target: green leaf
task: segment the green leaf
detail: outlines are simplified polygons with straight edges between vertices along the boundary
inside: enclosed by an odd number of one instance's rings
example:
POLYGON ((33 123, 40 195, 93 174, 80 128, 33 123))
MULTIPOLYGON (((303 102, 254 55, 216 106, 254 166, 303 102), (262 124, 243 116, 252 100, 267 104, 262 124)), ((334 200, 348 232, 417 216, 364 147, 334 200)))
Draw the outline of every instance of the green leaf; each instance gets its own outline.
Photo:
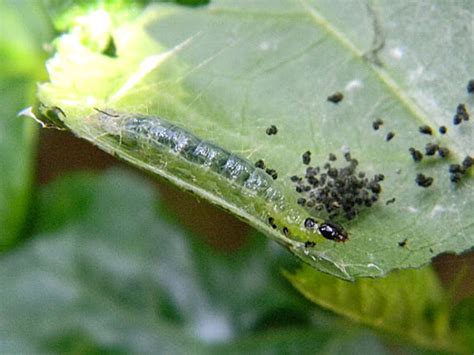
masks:
POLYGON ((73 132, 126 161, 164 177, 184 189, 189 190, 230 211, 290 249, 308 263, 325 272, 347 279, 364 276, 379 277, 396 268, 419 267, 441 252, 461 252, 472 247, 474 239, 472 216, 474 193, 472 172, 466 173, 458 184, 450 183, 448 164, 459 162, 474 151, 471 121, 455 127, 450 123, 458 103, 466 103, 468 111, 473 111, 472 98, 468 98, 465 87, 474 70, 471 48, 473 11, 470 1, 432 3, 427 0, 411 4, 389 1, 372 2, 267 0, 255 2, 214 0, 206 7, 192 8, 168 4, 150 5, 137 19, 115 25, 106 12, 92 12, 57 41, 57 54, 48 63, 50 82, 41 86, 38 95, 44 105, 60 107, 65 112, 64 122, 73 132), (297 205, 298 194, 289 177, 304 174, 306 168, 301 161, 301 154, 310 149, 314 165, 323 165, 330 153, 338 153, 337 166, 342 166, 341 151, 348 148, 359 162, 358 169, 370 175, 381 173, 385 175, 380 201, 363 210, 351 221, 339 220, 349 235, 347 243, 335 243, 304 227, 304 219, 313 214, 320 224, 328 215, 297 205), (146 134, 128 130, 126 124, 135 113, 158 115, 195 135, 247 160, 249 165, 260 159, 278 172, 278 180, 269 183, 273 198, 257 196, 227 178, 156 145, 146 134), (427 157, 420 163, 413 162, 408 150, 411 146, 423 150, 427 142, 437 142, 450 150, 449 158, 427 157), (435 179, 429 188, 418 187, 414 178, 419 172, 435 179), (117 57, 104 55, 106 38, 113 38, 117 57), (327 101, 327 97, 337 91, 344 93, 344 100, 337 105, 327 101), (417 127, 428 123, 434 130, 434 136, 420 135, 417 127), (264 132, 272 123, 278 127, 278 135, 268 136, 264 132), (372 129, 372 122, 379 117, 385 122, 377 132, 372 129), (445 136, 436 133, 439 125, 449 126, 445 136), (114 119, 112 109, 128 114, 114 119), (384 138, 391 130, 396 136, 388 143, 384 138), (315 247, 304 248, 307 241, 317 242, 315 247), (97 41, 98 28, 103 37, 97 41), (395 203, 385 205, 394 197, 395 203))
POLYGON ((453 311, 453 315, 451 318, 451 325, 456 331, 465 336, 465 342, 470 345, 471 349, 474 349, 474 296, 471 295, 470 297, 466 298, 456 305, 453 311))
POLYGON ((456 313, 450 311, 450 300, 441 287, 437 278, 432 269, 428 267, 418 270, 409 270, 397 271, 383 279, 360 279, 353 283, 349 283, 318 272, 309 267, 305 266, 293 273, 286 271, 285 275, 297 289, 311 301, 323 307, 352 320, 372 327, 388 333, 395 337, 415 343, 425 348, 450 352, 468 352, 469 347, 474 345, 469 337, 471 324, 467 321, 468 317, 456 324, 456 320, 461 318, 459 314, 466 315, 465 307, 456 313))
POLYGON ((0 251, 12 245, 19 238, 25 223, 25 216, 28 205, 32 173, 31 175, 33 146, 36 140, 36 128, 33 123, 17 117, 17 113, 33 101, 36 81, 45 75, 43 68, 45 57, 41 49, 42 42, 51 37, 45 16, 41 16, 41 10, 37 1, 1 1, 0 6, 1 19, 0 24, 0 55, 2 66, 0 73, 0 169, 1 173, 0 182, 0 251))
POLYGON ((0 257, 0 353, 7 353, 194 353, 237 353, 244 350, 254 353, 267 353, 265 349, 285 349, 294 353, 332 353, 356 344, 360 347, 385 351, 382 343, 370 333, 339 322, 317 311, 286 282, 279 272, 282 258, 263 238, 252 238, 252 242, 239 252, 229 255, 220 254, 200 244, 171 217, 157 200, 152 186, 124 171, 114 171, 101 176, 77 175, 60 180, 42 190, 35 210, 39 212, 34 239, 0 257))

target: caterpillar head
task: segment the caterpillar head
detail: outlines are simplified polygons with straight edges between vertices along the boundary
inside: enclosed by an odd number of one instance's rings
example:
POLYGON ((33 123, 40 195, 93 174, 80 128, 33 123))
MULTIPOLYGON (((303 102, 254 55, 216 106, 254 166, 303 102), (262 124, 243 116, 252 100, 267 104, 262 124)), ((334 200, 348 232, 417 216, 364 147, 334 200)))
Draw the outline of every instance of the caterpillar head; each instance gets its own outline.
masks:
POLYGON ((348 240, 348 235, 343 227, 333 222, 327 221, 323 221, 320 223, 316 222, 316 220, 310 217, 307 217, 304 223, 305 228, 309 230, 317 230, 324 238, 338 242, 344 242, 348 240))

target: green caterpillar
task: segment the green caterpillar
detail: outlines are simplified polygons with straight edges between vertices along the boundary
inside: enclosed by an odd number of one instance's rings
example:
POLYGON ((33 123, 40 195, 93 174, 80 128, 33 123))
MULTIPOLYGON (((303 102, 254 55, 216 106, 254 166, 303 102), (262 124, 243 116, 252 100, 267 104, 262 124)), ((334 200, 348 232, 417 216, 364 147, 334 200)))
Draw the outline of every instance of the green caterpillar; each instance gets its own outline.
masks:
MULTIPOLYGON (((262 169, 256 167, 247 160, 236 155, 216 145, 201 139, 189 132, 159 117, 134 114, 121 113, 110 110, 102 110, 96 109, 97 113, 88 118, 100 126, 100 130, 108 133, 133 150, 139 151, 150 157, 166 153, 178 155, 187 161, 211 171, 243 189, 248 194, 260 197, 266 202, 279 206, 284 206, 284 196, 276 189, 270 176, 262 169)), ((316 230, 327 239, 343 242, 347 240, 347 234, 343 228, 331 222, 308 217, 304 222, 304 228, 311 230, 316 230)), ((269 217, 269 223, 273 226, 273 218, 269 217)))
MULTIPOLYGON (((263 170, 247 160, 212 143, 205 141, 184 129, 160 117, 133 113, 125 113, 112 110, 95 109, 94 113, 86 117, 82 126, 71 130, 81 129, 80 136, 89 140, 108 152, 173 180, 167 172, 171 171, 183 181, 193 181, 198 180, 195 175, 201 173, 200 185, 207 191, 211 191, 219 197, 229 193, 229 184, 237 204, 248 212, 249 216, 259 215, 273 229, 279 228, 285 237, 278 241, 293 244, 300 240, 306 248, 315 246, 314 242, 301 236, 316 233, 327 239, 344 243, 348 238, 347 232, 340 226, 327 220, 311 217, 304 218, 302 211, 289 204, 270 176, 263 170), (283 222, 279 227, 275 222, 277 214, 283 222), (215 179, 209 178, 209 171, 215 174, 215 179), (182 159, 175 159, 178 155, 182 159)), ((66 116, 62 109, 55 107, 41 107, 38 114, 29 114, 45 127, 67 128, 63 121, 66 116)))

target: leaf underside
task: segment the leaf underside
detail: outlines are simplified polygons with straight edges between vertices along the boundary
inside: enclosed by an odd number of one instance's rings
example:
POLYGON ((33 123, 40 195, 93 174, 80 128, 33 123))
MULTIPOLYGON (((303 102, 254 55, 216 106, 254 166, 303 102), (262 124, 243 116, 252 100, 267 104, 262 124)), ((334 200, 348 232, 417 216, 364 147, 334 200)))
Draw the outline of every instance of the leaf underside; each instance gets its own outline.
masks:
POLYGON ((466 83, 474 72, 474 63, 467 58, 472 55, 473 11, 470 1, 452 3, 423 1, 404 3, 385 1, 373 2, 271 1, 255 2, 237 1, 213 1, 208 6, 195 8, 161 4, 150 6, 136 19, 116 24, 105 12, 93 13, 57 42, 57 55, 47 63, 51 81, 40 87, 38 96, 44 105, 60 107, 66 114, 64 123, 78 135, 138 166, 155 172, 229 210, 278 241, 289 246, 295 254, 318 269, 345 279, 382 276, 394 268, 420 267, 440 252, 459 253, 472 247, 474 240, 474 184, 471 171, 456 185, 449 181, 448 164, 459 162, 474 151, 472 120, 456 127, 450 123, 458 103, 465 103, 468 111, 472 111, 473 101, 465 91, 466 83), (90 118, 94 107, 161 116, 200 137, 252 162, 262 159, 279 173, 274 185, 287 200, 288 210, 272 213, 274 205, 261 203, 249 208, 252 201, 232 185, 197 166, 180 165, 179 157, 171 157, 164 168, 156 169, 147 160, 131 156, 120 141, 114 146, 103 142, 104 133, 90 128, 90 118), (301 208, 296 203, 298 196, 290 179, 292 175, 304 175, 305 167, 301 161, 302 152, 312 151, 312 164, 323 165, 329 153, 335 153, 342 160, 342 151, 348 149, 359 162, 359 169, 370 175, 381 173, 385 176, 379 201, 371 208, 362 209, 355 220, 341 222, 349 234, 349 242, 338 243, 307 233, 301 223, 309 215, 326 218, 323 214, 301 208), (450 150, 449 158, 429 157, 415 164, 407 150, 412 147, 422 150, 427 142, 436 142, 450 150), (414 178, 419 172, 434 178, 434 183, 428 189, 417 186, 414 178), (344 100, 336 105, 325 99, 337 91, 343 92, 344 100), (111 38, 116 48, 115 56, 101 53, 111 38), (433 136, 421 135, 417 127, 429 124, 435 132, 433 136), (272 123, 278 127, 278 135, 268 136, 264 132, 272 123), (377 131, 372 130, 372 121, 381 117, 385 124, 377 131), (436 134, 440 124, 448 127, 447 135, 436 134), (266 220, 273 216, 278 229, 273 231, 266 220), (305 240, 316 241, 314 248, 303 247, 305 240), (282 227, 288 227, 292 233, 290 237, 283 236, 282 227), (97 22, 108 30, 93 32, 97 22), (389 143, 384 139, 390 130, 395 136, 389 143), (217 191, 209 181, 222 185, 217 191), (397 199, 391 205, 384 202, 393 198, 397 199))
POLYGON ((294 272, 285 271, 285 275, 296 288, 311 301, 327 309, 331 310, 352 320, 386 332, 393 336, 403 338, 429 349, 463 353, 473 345, 467 334, 471 331, 460 332, 458 327, 453 325, 454 315, 449 297, 442 288, 433 270, 429 267, 418 270, 404 270, 394 272, 382 280, 360 279, 353 283, 349 283, 323 274, 307 266, 304 266, 294 272))

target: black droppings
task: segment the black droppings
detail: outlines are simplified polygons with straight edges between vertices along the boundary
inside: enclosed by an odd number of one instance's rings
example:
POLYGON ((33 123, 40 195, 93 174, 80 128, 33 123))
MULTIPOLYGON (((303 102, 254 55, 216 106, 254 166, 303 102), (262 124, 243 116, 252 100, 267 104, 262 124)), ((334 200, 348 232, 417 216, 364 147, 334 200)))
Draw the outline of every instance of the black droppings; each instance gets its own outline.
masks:
POLYGON ((305 228, 309 229, 313 229, 318 226, 317 225, 316 221, 313 218, 309 217, 305 219, 304 224, 305 228))
POLYGON ((276 226, 275 221, 273 217, 269 217, 268 220, 269 223, 272 228, 275 229, 277 228, 277 224, 276 226))
POLYGON ((445 126, 440 126, 439 129, 438 128, 440 134, 446 134, 447 132, 447 127, 445 126))
POLYGON ((435 143, 427 143, 425 147, 425 154, 428 156, 430 156, 435 155, 439 148, 439 145, 435 143))
POLYGON ((337 178, 338 174, 338 169, 334 168, 329 168, 328 171, 328 176, 334 179, 337 178))
POLYGON ((419 151, 412 147, 408 149, 414 161, 417 162, 421 161, 423 158, 423 154, 419 151))
POLYGON ((396 200, 395 196, 394 198, 387 200, 385 204, 387 205, 392 204, 396 201, 396 200))
POLYGON ((448 148, 444 147, 439 147, 438 151, 438 155, 443 158, 445 158, 449 156, 450 152, 450 150, 448 148))
POLYGON ((266 134, 269 135, 276 135, 278 131, 277 127, 275 125, 271 125, 270 127, 266 129, 266 134))
POLYGON ((308 165, 311 161, 311 153, 310 151, 306 151, 302 156, 303 164, 308 165))
POLYGON ((399 246, 401 247, 405 247, 407 243, 408 240, 405 238, 405 239, 399 242, 398 243, 399 246))
POLYGON ((424 175, 420 173, 416 175, 415 183, 416 181, 417 185, 425 188, 431 186, 433 182, 434 181, 432 177, 427 177, 424 175))
POLYGON ((383 125, 384 121, 379 118, 374 121, 373 120, 372 126, 374 130, 378 130, 379 129, 381 125, 383 125))
POLYGON ((466 88, 468 94, 474 94, 474 79, 470 79, 472 80, 469 80, 466 88))
POLYGON ((468 169, 473 166, 474 162, 474 159, 470 156, 466 156, 463 161, 462 164, 463 168, 467 170, 468 169))
POLYGON ((304 198, 298 198, 297 200, 297 204, 303 206, 305 206, 306 202, 306 199, 304 198))
MULTIPOLYGON (((365 206, 370 207, 378 200, 378 195, 382 192, 382 188, 380 184, 386 177, 382 174, 376 174, 371 178, 367 177, 364 171, 357 171, 358 162, 357 159, 352 158, 350 152, 345 152, 344 157, 347 162, 345 166, 337 166, 328 162, 323 165, 324 172, 321 173, 321 168, 308 166, 305 174, 303 178, 296 176, 292 178, 296 190, 301 196, 295 201, 299 204, 300 198, 304 198, 306 202, 304 206, 308 209, 314 209, 316 212, 325 211, 330 219, 342 215, 349 220, 355 218, 359 213, 360 209, 365 206)), ((329 159, 334 159, 330 154, 329 159)))
POLYGON ((430 126, 426 125, 423 125, 419 127, 419 132, 423 134, 432 135, 432 128, 430 126))
POLYGON ((341 92, 337 92, 327 97, 327 101, 331 102, 336 104, 343 100, 344 97, 342 93, 341 92))
POLYGON ((352 158, 350 152, 346 152, 345 154, 344 152, 344 157, 347 162, 351 162, 352 160, 352 158))
POLYGON ((395 133, 393 132, 388 132, 386 136, 386 140, 387 142, 391 140, 395 135, 395 133))
POLYGON ((267 169, 264 171, 274 179, 272 180, 276 180, 278 176, 277 172, 275 171, 277 170, 267 168, 267 169))
POLYGON ((345 242, 348 238, 348 236, 345 230, 340 226, 334 223, 327 221, 326 221, 320 225, 318 230, 324 238, 338 242, 345 242))
POLYGON ((462 178, 462 174, 460 173, 452 173, 450 176, 450 181, 454 183, 456 183, 460 182, 461 178, 462 178))
POLYGON ((371 191, 376 194, 379 194, 381 192, 381 188, 380 184, 376 183, 378 182, 372 181, 374 182, 371 182, 368 186, 371 191))
POLYGON ((453 123, 454 125, 458 125, 462 122, 462 118, 457 115, 456 114, 453 118, 453 123))
POLYGON ((374 180, 378 182, 383 181, 385 178, 386 177, 382 174, 377 174, 374 176, 374 180))
POLYGON ((465 104, 458 104, 455 115, 453 118, 453 123, 454 125, 458 125, 463 121, 468 121, 470 117, 470 116, 466 108, 465 104))
POLYGON ((293 182, 301 181, 302 179, 299 177, 295 175, 291 176, 290 180, 293 182))
POLYGON ((332 153, 330 153, 329 156, 329 161, 336 161, 337 159, 336 155, 332 153))
POLYGON ((463 121, 468 121, 470 117, 470 116, 466 108, 465 104, 459 104, 457 107, 457 115, 459 115, 462 117, 463 121))
POLYGON ((464 173, 464 171, 463 167, 459 164, 453 164, 449 165, 449 172, 452 173, 464 173))
POLYGON ((462 162, 461 164, 453 164, 449 165, 450 181, 454 183, 457 183, 461 181, 462 177, 466 172, 469 168, 470 169, 474 162, 473 158, 469 156, 466 156, 462 162))
POLYGON ((262 169, 265 169, 265 165, 264 161, 260 159, 260 161, 259 159, 256 163, 255 161, 255 167, 262 169))
POLYGON ((311 241, 307 241, 304 243, 304 247, 307 248, 311 248, 315 246, 316 244, 315 242, 311 241))
POLYGON ((289 235, 289 231, 287 227, 285 227, 287 226, 283 227, 282 231, 285 236, 288 236, 289 235))
POLYGON ((306 207, 311 208, 315 207, 316 206, 316 202, 313 200, 311 200, 306 203, 306 207))

